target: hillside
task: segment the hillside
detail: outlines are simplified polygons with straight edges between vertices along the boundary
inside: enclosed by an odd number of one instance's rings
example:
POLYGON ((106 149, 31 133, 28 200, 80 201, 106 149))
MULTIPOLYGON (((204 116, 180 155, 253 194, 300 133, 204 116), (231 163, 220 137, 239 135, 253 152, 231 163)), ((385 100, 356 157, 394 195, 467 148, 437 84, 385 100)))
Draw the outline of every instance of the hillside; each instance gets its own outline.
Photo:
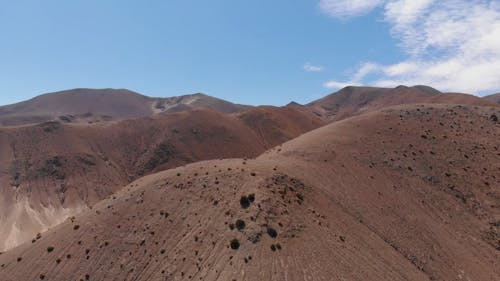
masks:
POLYGON ((66 124, 55 122, 44 123, 39 125, 0 129, 0 214, 0 251, 30 240, 33 235, 59 223, 67 217, 103 199, 131 181, 150 173, 202 160, 241 157, 254 157, 276 145, 323 125, 323 121, 309 113, 285 108, 268 107, 264 109, 251 108, 240 114, 224 114, 208 109, 200 109, 125 121, 93 124, 66 124), (254 120, 266 119, 266 124, 252 125, 254 120))
POLYGON ((368 112, 395 105, 425 103, 448 104, 458 104, 471 105, 492 106, 496 105, 488 101, 471 95, 455 93, 442 93, 431 87, 419 85, 411 87, 401 86, 393 88, 360 87, 350 86, 346 87, 334 93, 305 105, 305 107, 318 116, 329 121, 336 121, 368 112))
POLYGON ((498 94, 494 94, 483 97, 483 99, 485 99, 492 102, 499 103, 500 103, 500 93, 496 93, 498 94))
POLYGON ((29 100, 15 104, 0 107, 0 126, 12 126, 34 124, 52 121, 59 121, 67 123, 82 123, 118 120, 146 117, 162 112, 175 112, 203 108, 207 108, 226 113, 237 112, 249 107, 232 103, 202 94, 197 94, 166 98, 152 98, 124 89, 75 89, 41 95, 29 100))
POLYGON ((493 116, 500 115, 499 107, 489 107, 427 104, 398 106, 375 111, 328 125, 303 135, 250 160, 234 159, 205 161, 165 171, 139 179, 93 207, 21 246, 0 255, 0 279, 8 281, 31 280, 320 280, 500 280, 499 208, 500 126, 493 116))

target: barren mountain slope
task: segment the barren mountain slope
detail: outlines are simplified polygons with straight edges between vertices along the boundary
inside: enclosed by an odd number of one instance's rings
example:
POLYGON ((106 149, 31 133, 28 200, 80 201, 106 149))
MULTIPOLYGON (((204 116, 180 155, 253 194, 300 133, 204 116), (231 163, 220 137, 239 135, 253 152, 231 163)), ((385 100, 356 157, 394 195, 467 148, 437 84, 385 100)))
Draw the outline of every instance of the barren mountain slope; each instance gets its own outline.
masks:
POLYGON ((342 89, 337 92, 305 105, 318 115, 326 119, 333 121, 344 119, 355 115, 393 105, 409 103, 417 103, 431 96, 438 95, 440 92, 431 88, 408 87, 402 86, 393 89, 387 88, 363 87, 348 86, 342 89))
POLYGON ((390 108, 337 122, 308 133, 268 152, 253 160, 238 159, 201 162, 147 176, 127 186, 118 193, 28 243, 0 255, 0 280, 300 280, 500 280, 499 225, 500 185, 498 175, 500 164, 499 146, 500 126, 491 116, 500 114, 498 108, 436 105, 415 105, 390 108))
POLYGON ((359 87, 349 86, 344 88, 337 92, 305 105, 310 111, 326 120, 333 121, 341 120, 349 117, 395 105, 423 103, 462 104, 488 106, 495 106, 491 102, 471 95, 454 93, 442 93, 430 87, 420 85, 411 87, 401 86, 394 88, 359 87))
POLYGON ((0 250, 11 247, 28 240, 35 234, 57 224, 69 215, 77 212, 89 204, 96 203, 131 181, 152 172, 202 160, 235 157, 253 157, 274 146, 325 124, 312 114, 287 109, 269 108, 265 117, 272 120, 265 131, 260 131, 245 122, 260 118, 261 113, 251 113, 255 109, 250 109, 245 113, 254 117, 242 121, 240 115, 229 115, 206 109, 169 114, 164 116, 90 125, 82 124, 64 124, 52 122, 34 126, 0 129, 0 214, 0 225, 0 250), (301 123, 287 124, 296 119, 301 119, 301 123))
POLYGON ((459 93, 443 93, 429 98, 425 100, 426 103, 447 104, 475 105, 478 106, 497 106, 497 104, 489 100, 486 100, 469 94, 459 93))
POLYGON ((496 93, 498 94, 494 94, 483 97, 483 99, 489 100, 489 101, 497 103, 500 103, 500 93, 496 93))
POLYGON ((235 113, 251 107, 249 106, 231 103, 227 101, 199 93, 198 94, 186 95, 174 97, 157 99, 155 106, 156 111, 167 112, 173 112, 184 111, 187 109, 210 108, 216 111, 227 113, 235 113))
POLYGON ((202 94, 197 94, 166 98, 152 98, 124 89, 74 89, 46 94, 34 98, 20 103, 0 107, 0 126, 11 126, 42 123, 49 121, 60 121, 68 123, 81 123, 128 119, 151 116, 156 113, 184 111, 192 109, 209 108, 226 113, 238 112, 249 107, 247 106, 239 105, 202 94))

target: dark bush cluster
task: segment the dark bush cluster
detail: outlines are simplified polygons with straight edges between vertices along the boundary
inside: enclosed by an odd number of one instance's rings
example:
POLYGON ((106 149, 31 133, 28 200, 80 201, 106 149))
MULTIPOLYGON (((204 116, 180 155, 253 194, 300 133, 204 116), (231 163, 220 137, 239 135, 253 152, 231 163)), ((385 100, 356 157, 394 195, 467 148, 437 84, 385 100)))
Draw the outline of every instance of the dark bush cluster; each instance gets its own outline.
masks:
POLYGON ((272 238, 276 238, 278 235, 277 231, 273 228, 269 227, 267 230, 268 235, 272 238))
POLYGON ((249 207, 251 202, 250 201, 247 196, 242 196, 240 199, 240 203, 241 207, 246 209, 247 208, 249 207))
POLYGON ((246 226, 245 222, 242 220, 238 219, 235 224, 236 228, 239 230, 243 230, 246 226))
POLYGON ((270 247, 272 251, 281 250, 282 248, 280 244, 272 244, 270 247))
POLYGON ((255 200, 255 194, 251 193, 253 194, 248 195, 248 199, 252 204, 255 200))
POLYGON ((255 194, 251 194, 247 196, 242 196, 240 199, 240 205, 244 208, 246 209, 247 208, 251 206, 249 205, 255 201, 255 194))
POLYGON ((230 243, 230 245, 231 249, 235 250, 239 249, 240 245, 239 241, 237 240, 239 239, 233 239, 230 243))

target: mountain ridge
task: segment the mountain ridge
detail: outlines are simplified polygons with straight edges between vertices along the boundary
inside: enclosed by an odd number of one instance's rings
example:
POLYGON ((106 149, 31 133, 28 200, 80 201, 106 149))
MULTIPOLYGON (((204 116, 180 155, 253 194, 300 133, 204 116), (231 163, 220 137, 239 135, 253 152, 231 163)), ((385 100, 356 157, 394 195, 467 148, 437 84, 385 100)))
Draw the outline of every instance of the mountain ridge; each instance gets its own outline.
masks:
POLYGON ((66 123, 90 123, 148 117, 156 114, 181 111, 200 108, 209 108, 226 113, 234 113, 250 107, 243 105, 235 104, 200 93, 187 95, 162 98, 150 97, 125 89, 115 89, 109 88, 101 89, 77 88, 75 89, 67 90, 39 95, 31 99, 10 105, 0 106, 0 126, 14 126, 34 124, 52 121, 58 121, 66 123))

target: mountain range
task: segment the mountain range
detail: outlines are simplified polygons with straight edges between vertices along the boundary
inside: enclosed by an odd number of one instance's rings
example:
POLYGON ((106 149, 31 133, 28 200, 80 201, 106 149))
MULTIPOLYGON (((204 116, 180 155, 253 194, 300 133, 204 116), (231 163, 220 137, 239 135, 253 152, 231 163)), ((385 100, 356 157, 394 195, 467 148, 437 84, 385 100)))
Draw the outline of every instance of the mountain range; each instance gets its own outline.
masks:
POLYGON ((351 86, 305 105, 293 102, 283 107, 238 105, 202 94, 165 98, 151 98, 126 90, 78 89, 43 95, 18 104, 0 107, 0 250, 0 280, 367 280, 500 280, 500 131, 498 94, 482 98, 460 93, 442 93, 428 86, 381 88, 351 86))

